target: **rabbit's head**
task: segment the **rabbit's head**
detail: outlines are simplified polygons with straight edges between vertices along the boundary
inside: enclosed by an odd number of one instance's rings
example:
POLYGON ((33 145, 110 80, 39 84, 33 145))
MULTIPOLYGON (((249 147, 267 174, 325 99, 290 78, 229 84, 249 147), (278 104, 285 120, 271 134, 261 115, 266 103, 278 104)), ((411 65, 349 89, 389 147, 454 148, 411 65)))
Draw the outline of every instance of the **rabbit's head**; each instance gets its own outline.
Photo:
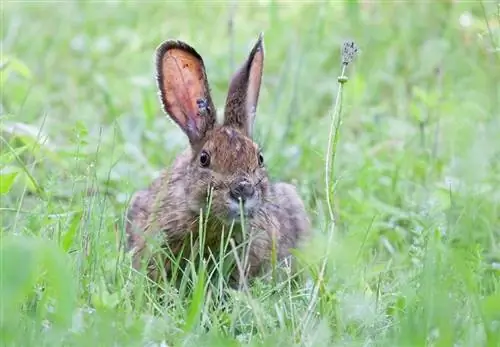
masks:
POLYGON ((191 148, 189 161, 184 179, 185 193, 190 209, 196 213, 210 205, 210 215, 214 215, 222 222, 239 221, 241 217, 250 218, 254 215, 266 198, 269 188, 269 182, 264 163, 264 159, 259 147, 252 139, 252 133, 262 76, 264 57, 262 35, 260 35, 246 61, 233 76, 229 86, 222 124, 217 124, 216 109, 212 100, 202 57, 190 46, 183 42, 168 40, 157 48, 157 80, 163 109, 187 135, 191 148), (207 198, 211 190, 211 200, 207 198))

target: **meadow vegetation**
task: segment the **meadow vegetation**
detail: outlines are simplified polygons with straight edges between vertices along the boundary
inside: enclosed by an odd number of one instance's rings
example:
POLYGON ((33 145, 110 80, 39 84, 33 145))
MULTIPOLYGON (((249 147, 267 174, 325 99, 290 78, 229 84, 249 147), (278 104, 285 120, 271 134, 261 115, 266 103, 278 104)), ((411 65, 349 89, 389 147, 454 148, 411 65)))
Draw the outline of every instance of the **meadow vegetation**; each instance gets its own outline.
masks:
POLYGON ((328 2, 256 1, 104 1, 30 2, 5 0, 1 4, 0 214, 1 218, 0 337, 2 346, 240 346, 500 346, 500 2, 491 1, 332 1, 328 2), (167 38, 179 38, 191 44, 203 55, 216 106, 222 107, 231 75, 263 30, 266 56, 263 83, 256 122, 257 141, 262 145, 271 177, 297 184, 314 225, 314 240, 298 254, 305 277, 294 287, 288 282, 257 283, 247 292, 223 291, 222 283, 209 283, 203 270, 194 268, 188 276, 193 290, 180 290, 164 285, 159 292, 140 274, 131 270, 129 257, 123 252, 124 214, 132 193, 147 186, 187 143, 184 134, 162 113, 154 79, 153 50, 167 38), (336 224, 333 228, 326 203, 325 174, 329 128, 337 115, 332 111, 339 84, 341 46, 345 39, 354 39, 361 51, 346 73, 342 104, 342 120, 335 155, 331 194, 336 224))

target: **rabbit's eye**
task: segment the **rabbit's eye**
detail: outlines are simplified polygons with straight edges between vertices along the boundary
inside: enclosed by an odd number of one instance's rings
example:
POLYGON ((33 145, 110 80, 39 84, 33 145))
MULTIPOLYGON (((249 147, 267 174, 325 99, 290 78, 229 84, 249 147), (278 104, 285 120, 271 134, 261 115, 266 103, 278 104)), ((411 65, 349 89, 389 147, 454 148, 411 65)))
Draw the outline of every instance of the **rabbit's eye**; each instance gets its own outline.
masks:
POLYGON ((206 151, 202 151, 199 158, 201 166, 204 167, 208 167, 210 164, 210 156, 206 151))
POLYGON ((264 159, 262 154, 260 152, 258 155, 258 162, 259 166, 263 167, 262 166, 264 165, 264 159))

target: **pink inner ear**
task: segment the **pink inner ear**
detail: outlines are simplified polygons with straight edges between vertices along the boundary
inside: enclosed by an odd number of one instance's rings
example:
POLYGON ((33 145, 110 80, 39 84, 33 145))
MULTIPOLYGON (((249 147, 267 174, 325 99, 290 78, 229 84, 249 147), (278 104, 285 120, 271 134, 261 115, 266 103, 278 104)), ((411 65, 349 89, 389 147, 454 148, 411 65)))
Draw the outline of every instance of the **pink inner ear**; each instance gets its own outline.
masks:
POLYGON ((188 117, 186 126, 187 130, 191 133, 199 133, 199 125, 195 120, 193 117, 188 117))
POLYGON ((261 35, 249 55, 246 61, 234 75, 230 82, 228 94, 226 100, 225 117, 224 124, 233 126, 238 128, 248 136, 252 135, 254 119, 258 101, 261 84, 264 60, 264 52, 262 42, 262 37, 261 35))
POLYGON ((163 57, 161 66, 162 76, 161 87, 163 87, 163 102, 167 112, 191 138, 200 136, 202 124, 205 120, 201 118, 204 115, 199 111, 198 100, 207 100, 207 95, 206 80, 202 63, 197 57, 183 49, 179 48, 172 48, 166 51, 163 57))
POLYGON ((255 115, 256 110, 260 91, 263 67, 263 50, 261 46, 254 56, 251 64, 249 76, 247 95, 247 114, 249 118, 249 127, 253 123, 253 119, 252 119, 255 115))

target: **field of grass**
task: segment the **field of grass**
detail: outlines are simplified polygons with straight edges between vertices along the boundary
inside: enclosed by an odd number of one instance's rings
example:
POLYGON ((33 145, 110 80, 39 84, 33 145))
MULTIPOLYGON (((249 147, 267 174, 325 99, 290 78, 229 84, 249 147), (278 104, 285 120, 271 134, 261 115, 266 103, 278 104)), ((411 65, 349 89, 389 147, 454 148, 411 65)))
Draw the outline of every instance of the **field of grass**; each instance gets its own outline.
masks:
POLYGON ((0 195, 1 236, 0 253, 0 345, 6 346, 500 346, 500 2, 491 1, 339 1, 302 3, 287 1, 224 2, 194 1, 4 1, 1 14, 0 195), (250 291, 230 292, 218 301, 213 284, 206 284, 199 272, 192 274, 195 290, 177 292, 173 287, 162 288, 164 301, 131 266, 122 248, 125 210, 132 193, 147 186, 163 166, 167 166, 187 142, 182 132, 161 111, 154 79, 154 49, 166 38, 179 38, 193 45, 203 56, 216 105, 223 107, 228 80, 262 30, 265 35, 265 69, 256 125, 256 140, 262 144, 272 178, 296 183, 304 199, 314 227, 314 240, 300 255, 308 278, 295 287, 284 283, 257 283, 250 291), (344 85, 340 128, 332 178, 335 228, 329 216, 325 186, 325 161, 340 70, 340 49, 344 39, 353 39, 362 50, 347 70, 348 82, 344 85))

